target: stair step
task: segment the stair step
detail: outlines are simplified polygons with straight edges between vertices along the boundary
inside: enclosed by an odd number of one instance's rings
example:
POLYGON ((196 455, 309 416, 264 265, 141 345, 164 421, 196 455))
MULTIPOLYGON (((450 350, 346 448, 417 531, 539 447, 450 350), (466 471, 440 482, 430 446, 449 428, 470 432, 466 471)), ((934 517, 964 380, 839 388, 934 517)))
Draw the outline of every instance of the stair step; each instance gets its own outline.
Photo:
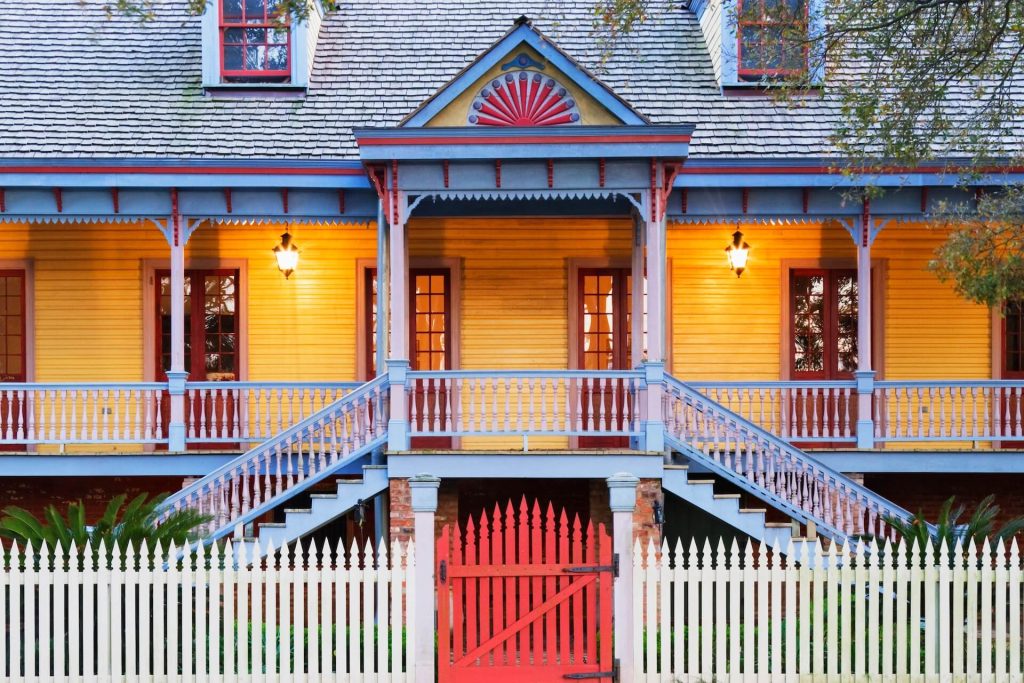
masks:
POLYGON ((765 525, 768 528, 792 528, 793 524, 790 522, 766 522, 765 525))
POLYGON ((333 499, 337 498, 337 494, 315 493, 310 495, 310 498, 315 499, 333 499))
POLYGON ((361 478, 357 479, 341 479, 337 480, 337 485, 362 485, 365 481, 361 478))
POLYGON ((767 508, 740 508, 739 511, 740 513, 744 513, 753 514, 760 513, 767 514, 767 508))
POLYGON ((688 470, 690 466, 683 464, 673 464, 669 465, 664 465, 664 470, 688 470))
POLYGON ((259 523, 258 526, 261 529, 286 528, 287 524, 284 522, 265 522, 263 523, 259 523))
POLYGON ((287 508, 284 510, 285 514, 297 513, 308 514, 313 511, 309 508, 302 509, 292 508, 287 508))
POLYGON ((728 494, 714 494, 714 499, 734 499, 738 500, 742 496, 739 494, 735 494, 732 493, 728 494))
POLYGON ((687 483, 691 484, 706 485, 712 485, 716 482, 712 479, 688 479, 687 483))

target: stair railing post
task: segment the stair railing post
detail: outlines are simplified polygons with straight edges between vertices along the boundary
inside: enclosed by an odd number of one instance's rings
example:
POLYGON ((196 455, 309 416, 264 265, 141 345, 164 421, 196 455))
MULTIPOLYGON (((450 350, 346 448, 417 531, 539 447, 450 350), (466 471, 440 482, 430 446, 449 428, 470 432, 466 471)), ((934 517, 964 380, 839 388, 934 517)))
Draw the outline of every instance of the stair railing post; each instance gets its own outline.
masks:
POLYGON ((665 422, 663 413, 665 382, 665 363, 661 361, 647 361, 642 366, 644 371, 645 417, 642 427, 643 438, 640 446, 642 450, 650 452, 664 452, 666 448, 665 441, 665 422))
POLYGON ((411 505, 414 516, 415 568, 414 584, 418 594, 415 604, 415 613, 411 615, 413 639, 409 649, 413 659, 408 669, 414 673, 414 683, 434 683, 435 677, 435 518, 438 502, 438 491, 441 478, 428 474, 420 474, 410 478, 411 505))
POLYGON ((168 429, 168 451, 173 452, 182 452, 186 450, 185 398, 186 388, 186 380, 189 373, 183 370, 170 370, 166 371, 170 410, 168 429))
POLYGON ((855 371, 857 398, 856 448, 865 449, 874 448, 874 423, 872 405, 872 400, 874 393, 875 371, 871 370, 855 371))
POLYGON ((408 397, 406 390, 410 361, 403 359, 389 359, 387 363, 388 367, 388 376, 390 408, 388 426, 388 451, 406 451, 410 450, 408 397))
POLYGON ((618 662, 621 681, 634 681, 633 643, 636 614, 633 600, 633 519, 636 508, 636 498, 639 479, 630 473, 617 473, 607 479, 612 517, 614 553, 617 557, 618 573, 614 581, 613 627, 614 635, 614 657, 618 662))

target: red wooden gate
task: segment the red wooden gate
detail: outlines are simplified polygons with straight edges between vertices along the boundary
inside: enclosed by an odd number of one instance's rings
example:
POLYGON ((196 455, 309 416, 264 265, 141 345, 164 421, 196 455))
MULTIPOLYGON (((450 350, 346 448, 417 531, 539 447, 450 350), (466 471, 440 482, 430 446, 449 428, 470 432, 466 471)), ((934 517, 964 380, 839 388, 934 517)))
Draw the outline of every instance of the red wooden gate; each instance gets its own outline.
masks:
POLYGON ((463 533, 459 526, 445 525, 437 542, 438 624, 438 659, 439 683, 540 683, 578 679, 608 681, 615 677, 612 649, 612 603, 614 568, 611 540, 603 524, 582 526, 577 515, 570 526, 564 509, 557 518, 550 503, 544 516, 537 501, 531 508, 524 497, 516 517, 511 501, 503 514, 497 505, 490 521, 484 512, 476 524, 470 518, 463 533))

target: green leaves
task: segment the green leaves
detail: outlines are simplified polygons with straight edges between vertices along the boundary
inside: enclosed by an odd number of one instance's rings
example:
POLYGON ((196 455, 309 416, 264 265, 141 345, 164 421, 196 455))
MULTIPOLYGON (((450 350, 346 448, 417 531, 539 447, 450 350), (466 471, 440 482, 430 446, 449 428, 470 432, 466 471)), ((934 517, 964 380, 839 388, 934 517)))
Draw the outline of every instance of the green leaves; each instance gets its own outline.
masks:
POLYGON ((1013 518, 997 528, 996 521, 1001 510, 995 503, 995 497, 990 495, 979 502, 965 523, 960 521, 966 511, 966 505, 956 505, 955 497, 951 497, 943 503, 933 524, 934 529, 929 528, 928 521, 920 511, 908 520, 891 517, 887 517, 885 521, 901 540, 910 542, 921 548, 931 546, 937 549, 944 540, 947 548, 953 549, 958 541, 966 545, 972 540, 980 546, 986 539, 993 544, 1000 540, 1008 542, 1016 535, 1024 531, 1024 517, 1013 518))
POLYGON ((124 505, 128 497, 120 494, 109 502, 100 518, 91 526, 87 525, 84 505, 80 501, 68 505, 66 517, 53 505, 44 509, 42 522, 24 509, 13 506, 6 507, 0 520, 0 536, 17 542, 22 545, 32 545, 38 548, 44 544, 51 549, 62 548, 66 553, 74 546, 80 554, 88 542, 95 551, 102 541, 109 550, 116 543, 121 549, 138 548, 145 540, 149 549, 165 551, 172 544, 179 546, 198 537, 198 529, 212 518, 189 509, 173 512, 157 525, 157 506, 166 498, 166 494, 150 497, 143 492, 124 505))

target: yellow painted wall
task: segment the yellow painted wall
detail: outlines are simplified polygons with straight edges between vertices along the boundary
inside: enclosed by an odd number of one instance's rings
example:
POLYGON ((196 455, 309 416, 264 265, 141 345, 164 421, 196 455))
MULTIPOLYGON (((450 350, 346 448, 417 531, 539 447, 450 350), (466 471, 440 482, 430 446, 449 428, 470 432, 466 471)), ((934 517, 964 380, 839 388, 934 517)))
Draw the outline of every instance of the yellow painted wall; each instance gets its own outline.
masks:
MULTIPOLYGON (((147 224, 76 224, 68 225, 16 225, 5 228, 0 246, 0 259, 32 259, 34 263, 35 300, 36 380, 41 381, 135 381, 150 379, 143 376, 143 295, 153 291, 143 284, 143 263, 145 259, 169 260, 168 246, 156 228, 147 224)), ((219 259, 246 260, 248 277, 248 324, 249 380, 352 379, 355 375, 355 336, 351 331, 355 320, 356 259, 376 257, 374 226, 303 226, 291 228, 301 251, 300 268, 287 282, 277 269, 271 251, 285 228, 280 225, 253 226, 201 226, 186 249, 186 259, 219 259)))
MULTIPOLYGON (((674 226, 669 229, 668 246, 672 274, 673 366, 677 375, 690 379, 729 380, 780 379, 783 273, 786 261, 847 260, 851 266, 855 263, 855 247, 848 233, 840 226, 803 224, 783 226, 740 225, 746 241, 752 245, 747 269, 739 279, 728 269, 724 249, 736 228, 735 223, 704 226, 674 226)), ((966 302, 927 270, 928 261, 944 235, 923 225, 894 224, 883 230, 872 248, 875 262, 885 260, 887 275, 882 298, 884 310, 884 377, 891 379, 991 378, 991 328, 988 308, 966 302)))
MULTIPOLYGON (((582 125, 618 125, 622 123, 592 97, 573 83, 566 75, 552 65, 542 56, 530 47, 523 45, 510 56, 510 60, 520 53, 525 53, 538 62, 546 65, 542 72, 544 76, 553 78, 568 91, 575 100, 580 112, 582 125)), ((428 122, 426 127, 451 126, 468 126, 467 118, 472 103, 486 84, 505 73, 499 63, 468 88, 428 122)))

